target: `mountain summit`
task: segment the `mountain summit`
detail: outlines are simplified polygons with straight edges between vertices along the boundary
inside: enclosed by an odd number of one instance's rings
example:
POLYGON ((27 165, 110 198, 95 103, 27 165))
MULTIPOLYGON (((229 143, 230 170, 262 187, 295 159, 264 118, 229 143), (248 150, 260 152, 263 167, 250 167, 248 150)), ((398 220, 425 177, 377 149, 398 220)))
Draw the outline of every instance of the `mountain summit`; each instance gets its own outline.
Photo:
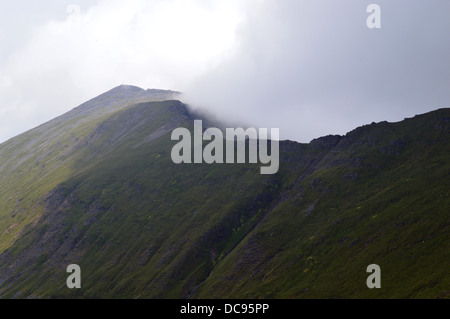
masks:
POLYGON ((61 116, 0 145, 0 296, 6 298, 382 298, 448 298, 450 293, 449 261, 450 257, 449 236, 450 180, 449 141, 450 109, 441 109, 396 123, 385 122, 363 126, 343 136, 326 136, 305 144, 288 141, 280 141, 280 171, 274 175, 260 175, 258 164, 213 165, 201 164, 173 164, 170 155, 172 146, 171 133, 177 126, 192 129, 194 117, 173 91, 147 90, 122 84, 61 116), (80 265, 82 273, 82 289, 70 289, 66 286, 67 268, 71 264, 80 265), (382 272, 382 289, 368 289, 366 268, 371 264, 379 265, 382 272))

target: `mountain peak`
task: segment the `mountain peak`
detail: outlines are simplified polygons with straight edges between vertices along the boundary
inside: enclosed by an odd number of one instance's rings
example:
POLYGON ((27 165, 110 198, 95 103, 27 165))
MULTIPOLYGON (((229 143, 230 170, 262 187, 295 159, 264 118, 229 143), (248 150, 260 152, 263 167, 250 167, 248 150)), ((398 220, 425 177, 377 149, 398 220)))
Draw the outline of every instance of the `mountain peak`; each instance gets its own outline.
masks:
POLYGON ((175 99, 181 93, 176 91, 156 89, 149 89, 145 90, 139 87, 131 85, 126 85, 122 84, 82 104, 73 110, 83 113, 100 112, 100 114, 108 113, 125 107, 128 105, 145 102, 170 100, 175 99))
POLYGON ((134 92, 141 92, 145 90, 137 86, 131 85, 130 85, 123 84, 116 87, 109 91, 117 91, 134 92))
POLYGON ((142 94, 153 95, 157 94, 170 95, 174 95, 181 94, 180 92, 169 90, 150 88, 152 89, 144 89, 140 87, 132 85, 123 84, 116 87, 115 87, 107 92, 105 93, 115 93, 136 94, 142 94))

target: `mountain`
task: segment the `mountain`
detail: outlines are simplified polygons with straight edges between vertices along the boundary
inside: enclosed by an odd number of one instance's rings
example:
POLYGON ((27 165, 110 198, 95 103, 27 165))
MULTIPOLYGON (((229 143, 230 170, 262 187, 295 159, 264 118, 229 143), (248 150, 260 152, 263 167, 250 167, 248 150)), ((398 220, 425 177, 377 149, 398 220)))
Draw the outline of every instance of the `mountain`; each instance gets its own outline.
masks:
MULTIPOLYGON (((143 89, 121 85, 89 101, 61 116, 0 145, 0 297, 7 298, 450 298, 450 254, 449 143, 450 109, 441 109, 395 123, 381 122, 359 127, 344 136, 325 136, 304 144, 288 141, 280 141, 280 169, 276 175, 260 175, 260 164, 173 164, 170 151, 176 142, 170 139, 172 130, 178 127, 193 129, 193 121, 200 118, 178 99, 179 92, 143 89), (66 285, 68 264, 77 264, 81 267, 82 289, 69 289, 66 285), (366 267, 377 263, 381 268, 382 289, 368 289, 366 267)), ((214 124, 206 118, 202 118, 206 127, 214 124)))

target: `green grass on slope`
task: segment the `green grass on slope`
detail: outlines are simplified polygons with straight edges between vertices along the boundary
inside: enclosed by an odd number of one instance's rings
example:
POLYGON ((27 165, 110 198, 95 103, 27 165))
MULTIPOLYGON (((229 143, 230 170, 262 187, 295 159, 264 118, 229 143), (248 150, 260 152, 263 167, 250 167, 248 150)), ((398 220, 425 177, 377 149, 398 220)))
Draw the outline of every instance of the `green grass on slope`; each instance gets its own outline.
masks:
POLYGON ((327 155, 312 174, 294 186, 281 202, 212 273, 200 287, 197 297, 268 298, 448 298, 450 294, 450 239, 449 161, 448 126, 448 110, 425 115, 422 119, 410 120, 380 128, 378 124, 345 137, 352 139, 352 143, 344 148, 345 139, 333 149, 340 151, 327 155), (380 265, 382 270, 382 289, 368 289, 365 283, 368 275, 365 271, 367 266, 373 263, 380 265), (366 129, 377 131, 356 136, 366 129), (374 138, 379 141, 372 144, 374 138))
POLYGON ((166 102, 134 105, 110 115, 94 125, 80 142, 83 146, 70 157, 69 174, 54 180, 48 193, 22 196, 41 213, 35 224, 29 224, 0 257, 0 295, 4 297, 44 297, 181 298, 192 297, 211 298, 432 298, 449 296, 449 171, 449 110, 440 110, 398 123, 381 123, 361 127, 342 137, 325 137, 306 145, 282 141, 280 171, 274 176, 259 175, 259 165, 240 165, 173 164, 170 158, 170 128, 181 126, 192 128, 192 119, 179 102, 166 102), (73 262, 82 267, 82 290, 69 290, 65 285, 65 267, 73 262), (382 289, 369 290, 366 286, 366 267, 374 262, 382 268, 382 289))
MULTIPOLYGON (((18 136, 0 145, 0 253, 11 246, 27 225, 33 225, 43 212, 39 203, 46 193, 71 176, 79 169, 73 165, 80 162, 93 162, 92 157, 87 156, 92 148, 90 143, 95 142, 101 130, 100 124, 105 121, 113 115, 139 102, 157 100, 166 97, 172 96, 175 92, 155 90, 144 90, 128 86, 120 86, 89 101, 67 113, 18 136)), ((165 109, 164 104, 156 104, 165 109)), ((159 123, 154 121, 155 126, 159 123)))

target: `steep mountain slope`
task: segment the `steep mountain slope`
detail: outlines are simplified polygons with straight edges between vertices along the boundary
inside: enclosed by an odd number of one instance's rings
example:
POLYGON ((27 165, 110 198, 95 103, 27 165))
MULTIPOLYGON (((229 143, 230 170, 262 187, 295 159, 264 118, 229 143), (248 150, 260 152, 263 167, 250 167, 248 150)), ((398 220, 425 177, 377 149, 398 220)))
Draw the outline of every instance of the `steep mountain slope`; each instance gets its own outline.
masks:
POLYGON ((249 298, 346 297, 450 297, 449 262, 449 139, 450 109, 443 109, 396 123, 377 123, 358 128, 344 136, 327 136, 306 144, 284 141, 280 142, 280 171, 274 175, 259 175, 259 164, 174 164, 171 160, 171 130, 180 126, 192 129, 195 118, 181 102, 172 99, 177 93, 122 86, 109 91, 62 116, 0 145, 0 297, 54 297, 176 298, 215 297, 249 298), (382 270, 382 289, 369 290, 365 284, 367 264, 378 263, 382 270), (73 263, 80 265, 82 272, 82 289, 71 290, 66 287, 66 266, 73 263))
POLYGON ((61 116, 0 145, 0 174, 1 178, 0 191, 1 200, 0 221, 0 230, 8 229, 0 232, 0 250, 7 248, 22 229, 24 225, 31 222, 37 213, 33 207, 36 200, 43 196, 60 182, 72 174, 70 168, 72 164, 80 160, 88 162, 85 151, 95 146, 96 135, 102 129, 99 124, 116 112, 138 102, 166 100, 176 96, 176 92, 156 90, 144 90, 131 86, 120 86, 105 93, 83 104, 69 112, 61 116), (14 217, 14 223, 11 223, 10 217, 14 217))

